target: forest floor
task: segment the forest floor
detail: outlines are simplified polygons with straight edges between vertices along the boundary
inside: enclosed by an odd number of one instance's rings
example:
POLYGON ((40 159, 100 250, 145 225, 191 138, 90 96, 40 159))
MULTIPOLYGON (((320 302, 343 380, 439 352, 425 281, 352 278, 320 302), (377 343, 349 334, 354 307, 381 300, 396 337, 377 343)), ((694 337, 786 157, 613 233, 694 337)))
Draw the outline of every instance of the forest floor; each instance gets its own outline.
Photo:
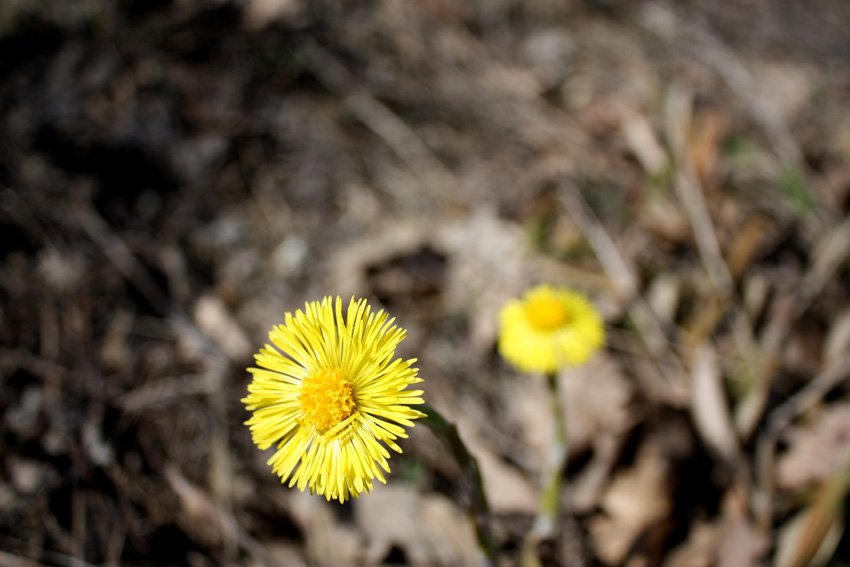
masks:
POLYGON ((285 313, 328 295, 368 297, 410 333, 396 354, 417 360, 426 400, 454 422, 481 466, 499 567, 518 565, 537 507, 552 424, 546 379, 512 370, 496 353, 497 311, 507 300, 544 281, 587 292, 604 316, 608 343, 590 363, 558 376, 571 445, 558 535, 525 555, 525 564, 684 567, 850 565, 850 537, 844 531, 850 467, 850 4, 842 0, 627 1, 623 0, 81 0, 70 2, 6 0, 0 9, 0 566, 171 565, 476 565, 474 534, 462 508, 470 490, 450 455, 426 427, 416 426, 392 460, 388 484, 343 505, 282 486, 245 426, 246 367, 285 313))

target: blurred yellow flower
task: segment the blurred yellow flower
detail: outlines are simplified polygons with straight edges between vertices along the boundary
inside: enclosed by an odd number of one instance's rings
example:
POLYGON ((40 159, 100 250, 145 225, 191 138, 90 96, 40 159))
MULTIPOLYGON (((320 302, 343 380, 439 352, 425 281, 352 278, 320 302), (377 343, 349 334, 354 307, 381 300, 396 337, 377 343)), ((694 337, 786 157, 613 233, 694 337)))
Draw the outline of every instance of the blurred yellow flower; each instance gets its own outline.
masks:
POLYGON ((566 288, 547 285, 540 285, 528 291, 523 298, 510 300, 499 313, 500 329, 498 350, 507 361, 523 372, 552 373, 564 367, 582 365, 604 344, 605 333, 601 317, 591 302, 582 294, 566 288))
POLYGON ((393 359, 395 348, 406 335, 383 311, 374 314, 365 300, 351 300, 344 319, 341 298, 326 297, 320 302, 307 303, 305 310, 286 314, 284 323, 271 329, 270 339, 274 346, 267 344, 255 357, 258 368, 248 368, 253 376, 248 396, 242 400, 253 415, 248 421, 254 442, 263 450, 275 445, 277 449, 268 462, 284 483, 289 478, 289 485, 344 502, 349 496, 357 497, 373 488, 372 479, 386 483, 382 470, 390 473, 387 459, 391 456, 382 442, 397 452, 402 450, 393 440, 408 437, 402 426, 413 426, 413 420, 425 415, 409 406, 423 403, 421 390, 406 390, 407 385, 422 381, 411 366, 416 360, 393 359))

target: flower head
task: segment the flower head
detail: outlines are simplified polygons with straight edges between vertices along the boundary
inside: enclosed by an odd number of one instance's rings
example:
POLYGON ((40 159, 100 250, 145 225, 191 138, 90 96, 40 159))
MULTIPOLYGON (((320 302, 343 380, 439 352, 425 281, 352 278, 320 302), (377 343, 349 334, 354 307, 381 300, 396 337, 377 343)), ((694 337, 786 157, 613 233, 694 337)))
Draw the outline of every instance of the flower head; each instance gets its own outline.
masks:
POLYGON ((510 300, 500 311, 500 332, 498 350, 507 361, 522 371, 531 372, 551 373, 568 366, 576 366, 585 363, 604 342, 605 334, 600 314, 584 295, 566 288, 547 285, 540 285, 528 291, 523 298, 510 300))
POLYGON ((407 390, 408 385, 422 381, 411 366, 416 360, 393 359, 395 348, 406 335, 382 310, 375 315, 365 300, 351 300, 344 318, 341 298, 326 297, 320 302, 307 303, 305 310, 286 314, 284 323, 273 328, 269 335, 273 345, 266 345, 255 357, 258 368, 247 369, 253 374, 248 396, 242 400, 253 415, 248 421, 254 442, 263 450, 275 445, 277 449, 268 462, 284 483, 289 478, 289 485, 344 502, 348 497, 371 491, 373 478, 386 483, 382 470, 390 473, 387 460, 390 456, 384 444, 401 453, 395 439, 408 437, 402 426, 413 426, 412 420, 425 415, 409 406, 423 403, 421 390, 407 390))

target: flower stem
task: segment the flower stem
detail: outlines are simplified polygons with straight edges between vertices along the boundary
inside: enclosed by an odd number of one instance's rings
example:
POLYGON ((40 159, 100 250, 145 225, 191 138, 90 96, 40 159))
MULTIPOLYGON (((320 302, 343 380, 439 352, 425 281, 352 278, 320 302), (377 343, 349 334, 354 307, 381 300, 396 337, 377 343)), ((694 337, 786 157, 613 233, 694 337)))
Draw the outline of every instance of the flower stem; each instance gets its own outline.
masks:
POLYGON ((459 436, 456 425, 447 421, 436 409, 426 403, 418 407, 427 415, 419 422, 425 424, 449 449, 461 470, 466 511, 474 528, 479 548, 487 565, 493 565, 494 555, 494 545, 489 523, 490 519, 489 505, 485 494, 477 460, 471 454, 459 436))
POLYGON ((532 527, 524 542, 522 554, 522 563, 524 567, 536 566, 540 564, 537 554, 537 545, 544 540, 553 538, 557 532, 561 506, 561 497, 563 482, 563 475, 567 464, 569 448, 567 433, 566 416, 560 401, 558 373, 547 374, 553 422, 553 432, 552 441, 545 459, 542 472, 543 488, 536 518, 532 527))

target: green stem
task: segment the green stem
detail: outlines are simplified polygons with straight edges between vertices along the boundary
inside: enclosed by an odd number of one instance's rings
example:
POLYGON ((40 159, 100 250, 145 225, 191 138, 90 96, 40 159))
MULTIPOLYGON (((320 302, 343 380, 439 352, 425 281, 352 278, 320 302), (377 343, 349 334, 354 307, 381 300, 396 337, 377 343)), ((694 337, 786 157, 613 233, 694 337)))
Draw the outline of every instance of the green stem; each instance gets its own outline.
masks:
POLYGON ((421 420, 435 435, 445 443, 455 459, 461 470, 466 502, 466 510, 474 528, 479 548, 487 564, 492 565, 494 557, 494 544, 489 525, 490 517, 490 512, 477 461, 468 450, 459 435, 456 425, 447 421, 436 409, 426 403, 418 408, 426 414, 421 420))
POLYGON ((540 540, 552 537, 556 533, 561 506, 561 497, 563 482, 563 475, 568 458, 568 446, 566 417, 559 397, 559 381, 556 373, 547 375, 553 419, 553 439, 544 463, 543 472, 543 489, 538 512, 533 529, 534 535, 540 540))

